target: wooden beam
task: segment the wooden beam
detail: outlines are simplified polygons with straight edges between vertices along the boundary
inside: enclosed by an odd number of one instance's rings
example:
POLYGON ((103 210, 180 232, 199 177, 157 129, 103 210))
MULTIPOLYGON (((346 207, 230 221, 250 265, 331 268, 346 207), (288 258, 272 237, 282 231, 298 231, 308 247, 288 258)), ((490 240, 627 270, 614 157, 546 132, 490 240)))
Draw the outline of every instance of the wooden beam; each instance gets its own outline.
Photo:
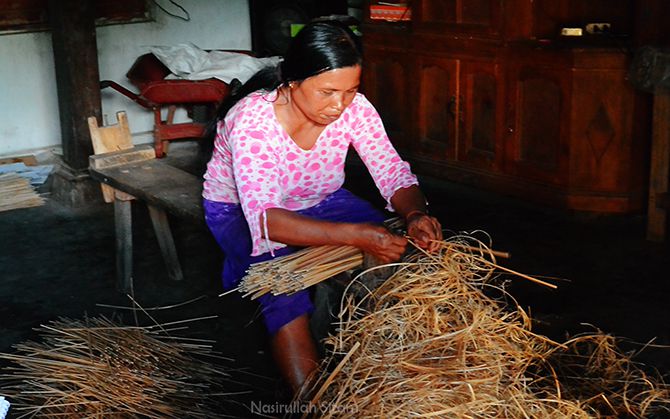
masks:
POLYGON ((49 0, 49 18, 52 29, 52 39, 57 87, 64 163, 75 171, 84 171, 88 166, 88 158, 93 152, 87 120, 89 116, 101 117, 101 103, 95 23, 95 2, 84 0, 49 0))
POLYGON ((657 208, 665 209, 666 210, 670 210, 670 193, 659 193, 658 195, 657 193, 656 204, 657 208))
POLYGON ((667 207, 663 208, 664 202, 656 202, 660 198, 665 200, 668 192, 670 173, 670 91, 666 89, 658 89, 654 97, 652 132, 651 167, 649 186, 648 221, 647 228, 647 239, 651 241, 664 241, 667 229, 667 207))

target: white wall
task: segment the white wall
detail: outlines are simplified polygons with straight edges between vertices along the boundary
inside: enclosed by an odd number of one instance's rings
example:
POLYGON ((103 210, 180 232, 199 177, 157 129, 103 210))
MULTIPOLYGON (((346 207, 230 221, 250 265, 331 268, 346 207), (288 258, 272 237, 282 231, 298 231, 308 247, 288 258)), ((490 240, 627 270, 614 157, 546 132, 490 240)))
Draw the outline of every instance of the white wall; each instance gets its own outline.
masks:
MULTIPOLYGON (((0 156, 26 154, 42 149, 61 146, 61 139, 51 37, 50 31, 36 33, 8 34, 0 36, 0 156)), ((101 80, 112 80, 132 90, 137 91, 124 76, 137 57, 149 51, 151 45, 175 45, 186 42, 192 43, 203 49, 251 49, 250 25, 247 0, 177 0, 190 13, 191 20, 187 22, 170 16, 152 5, 152 22, 97 27, 98 62, 101 80)), ((122 110, 127 111, 130 127, 136 143, 150 142, 153 125, 152 113, 110 88, 102 91, 102 115, 111 123, 116 122, 115 112, 122 110)), ((170 2, 158 0, 160 4, 177 15, 181 12, 170 6, 170 2)), ((178 120, 185 120, 184 112, 178 114, 178 120)))
POLYGON ((21 150, 29 150, 60 143, 60 130, 51 37, 48 32, 0 36, 0 155, 7 154, 21 150))

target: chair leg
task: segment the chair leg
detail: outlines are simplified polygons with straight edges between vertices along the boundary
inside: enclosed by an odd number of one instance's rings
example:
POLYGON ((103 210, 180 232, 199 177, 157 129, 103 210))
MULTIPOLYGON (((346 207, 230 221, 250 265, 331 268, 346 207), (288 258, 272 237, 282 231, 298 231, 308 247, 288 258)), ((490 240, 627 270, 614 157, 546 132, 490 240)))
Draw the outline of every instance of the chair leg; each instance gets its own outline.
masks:
POLYGON ((165 262, 169 279, 179 281, 183 279, 183 273, 178 258, 173 238, 171 232, 167 215, 164 210, 148 204, 150 216, 162 255, 165 262))
MULTIPOLYGON (((177 105, 170 105, 168 108, 166 121, 166 125, 172 125, 174 122, 174 117, 177 109, 177 105)), ((168 140, 164 140, 163 139, 162 144, 163 154, 167 154, 169 150, 170 141, 168 140)))
POLYGON ((163 123, 161 115, 161 111, 160 107, 153 107, 154 117, 154 147, 156 154, 156 158, 164 158, 163 142, 160 136, 159 128, 163 123))

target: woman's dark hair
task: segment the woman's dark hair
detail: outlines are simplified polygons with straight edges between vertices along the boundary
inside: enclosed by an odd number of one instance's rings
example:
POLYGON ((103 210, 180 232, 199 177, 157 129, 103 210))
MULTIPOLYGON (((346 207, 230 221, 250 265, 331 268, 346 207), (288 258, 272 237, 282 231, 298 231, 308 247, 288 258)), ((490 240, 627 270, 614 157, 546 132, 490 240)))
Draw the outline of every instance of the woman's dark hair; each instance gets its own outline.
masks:
POLYGON ((279 65, 262 69, 253 76, 244 84, 233 92, 222 104, 218 110, 215 122, 223 118, 226 114, 239 100, 253 92, 260 90, 270 91, 294 81, 299 82, 308 78, 330 70, 362 64, 362 54, 360 40, 344 23, 335 20, 329 21, 320 20, 308 24, 302 28, 292 41, 287 52, 279 65))

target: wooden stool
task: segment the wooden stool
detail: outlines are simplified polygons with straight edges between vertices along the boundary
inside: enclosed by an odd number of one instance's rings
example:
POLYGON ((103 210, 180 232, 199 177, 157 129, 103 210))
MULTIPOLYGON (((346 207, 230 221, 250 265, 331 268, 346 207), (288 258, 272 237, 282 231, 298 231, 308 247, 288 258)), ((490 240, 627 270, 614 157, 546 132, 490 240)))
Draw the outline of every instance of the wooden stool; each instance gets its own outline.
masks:
MULTIPOLYGON (((88 117, 89 129, 95 155, 90 158, 90 171, 113 168, 139 162, 156 159, 155 149, 148 147, 134 147, 125 112, 117 112, 118 123, 100 128, 95 117, 88 117)), ((116 247, 117 287, 123 293, 133 293, 133 279, 132 272, 133 258, 132 235, 132 213, 131 202, 137 199, 135 195, 101 182, 101 186, 105 202, 114 203, 116 247)), ((183 280, 183 273, 177 255, 166 212, 162 207, 147 202, 147 206, 160 249, 167 268, 168 277, 172 280, 183 280)), ((166 182, 166 187, 170 187, 170 178, 162 178, 160 182, 166 182)))

